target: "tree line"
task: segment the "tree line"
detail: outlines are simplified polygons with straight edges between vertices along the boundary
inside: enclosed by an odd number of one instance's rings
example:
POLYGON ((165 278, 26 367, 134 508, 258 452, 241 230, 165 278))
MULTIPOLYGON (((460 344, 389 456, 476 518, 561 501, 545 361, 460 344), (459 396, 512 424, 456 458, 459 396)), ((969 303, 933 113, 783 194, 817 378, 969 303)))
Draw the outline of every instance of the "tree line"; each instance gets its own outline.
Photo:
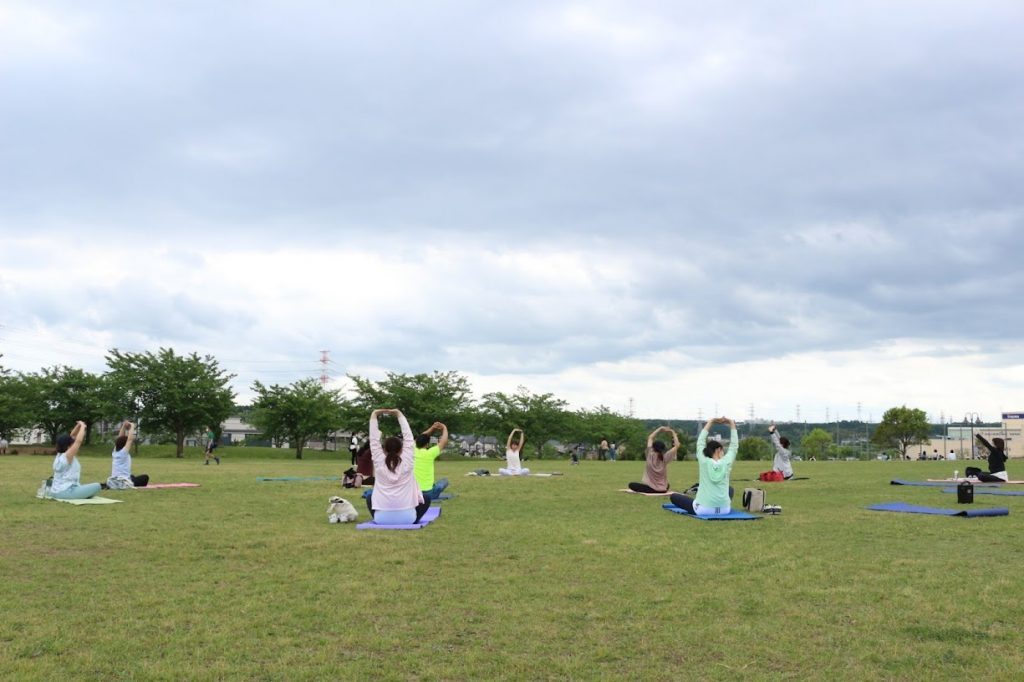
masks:
MULTIPOLYGON (((108 371, 98 375, 68 366, 58 366, 31 373, 16 373, 0 368, 0 437, 11 439, 16 431, 38 428, 53 442, 80 419, 87 425, 86 442, 91 442, 95 424, 130 419, 140 423, 149 437, 175 443, 177 457, 183 457, 185 439, 211 429, 219 438, 222 423, 233 414, 240 414, 270 441, 289 444, 299 460, 308 442, 341 431, 365 433, 368 413, 378 407, 400 408, 415 429, 424 429, 437 420, 446 424, 452 434, 491 435, 500 440, 515 427, 525 431, 528 451, 539 457, 550 440, 591 449, 602 440, 616 443, 622 459, 642 459, 651 422, 622 415, 608 408, 568 410, 568 403, 550 393, 534 393, 521 385, 515 392, 492 392, 475 399, 468 378, 455 371, 409 374, 388 372, 380 381, 349 374, 354 389, 347 395, 308 377, 286 385, 253 382, 254 401, 251 406, 235 406, 236 395, 229 385, 234 375, 223 369, 212 355, 180 354, 163 347, 158 352, 123 352, 113 348, 106 356, 108 371)), ((871 436, 872 444, 901 450, 928 439, 929 427, 924 411, 903 406, 889 410, 871 436)), ((801 454, 821 459, 841 453, 828 432, 818 427, 803 437, 795 449, 801 454)), ((773 453, 766 437, 752 435, 740 440, 740 459, 770 459, 773 453)), ((682 454, 690 451, 693 440, 688 428, 680 431, 682 454)))

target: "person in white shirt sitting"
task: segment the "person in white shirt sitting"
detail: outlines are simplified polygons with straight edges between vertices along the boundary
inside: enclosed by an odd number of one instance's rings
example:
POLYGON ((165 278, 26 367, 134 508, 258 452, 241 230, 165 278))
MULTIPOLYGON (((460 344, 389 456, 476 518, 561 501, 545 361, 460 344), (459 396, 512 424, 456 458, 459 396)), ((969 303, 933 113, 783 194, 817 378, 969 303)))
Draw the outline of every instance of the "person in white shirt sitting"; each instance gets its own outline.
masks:
POLYGON ((521 429, 516 428, 511 431, 508 437, 506 447, 506 467, 499 469, 498 473, 501 475, 529 475, 529 469, 521 467, 520 455, 525 439, 525 435, 521 429), (520 433, 518 442, 513 442, 516 432, 520 433))
POLYGON ((109 489, 124 489, 138 487, 147 487, 150 477, 144 473, 137 476, 132 474, 132 460, 130 451, 135 439, 135 431, 134 424, 126 420, 122 425, 114 445, 115 449, 112 453, 112 466, 111 475, 108 479, 106 484, 109 489))

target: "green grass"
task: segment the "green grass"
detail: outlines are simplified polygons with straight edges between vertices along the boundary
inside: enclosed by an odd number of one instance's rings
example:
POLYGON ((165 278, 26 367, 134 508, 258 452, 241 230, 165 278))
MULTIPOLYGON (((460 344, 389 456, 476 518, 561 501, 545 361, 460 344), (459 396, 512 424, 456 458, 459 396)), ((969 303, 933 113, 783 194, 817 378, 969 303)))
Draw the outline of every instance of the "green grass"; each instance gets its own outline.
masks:
MULTIPOLYGON (((541 470, 562 470, 564 477, 509 479, 463 477, 481 461, 439 463, 438 474, 449 477, 457 497, 443 503, 442 520, 419 532, 364 532, 326 522, 327 498, 341 490, 334 482, 257 483, 256 476, 337 476, 347 464, 347 453, 329 462, 232 458, 228 449, 222 466, 203 466, 197 452, 185 459, 137 457, 134 468, 160 481, 198 481, 201 489, 105 492, 124 504, 76 507, 33 498, 37 483, 49 473, 50 457, 0 457, 0 678, 9 679, 465 680, 470 679, 1018 679, 1024 666, 1024 636, 1020 628, 1023 498, 977 496, 977 506, 1009 506, 1010 517, 971 519, 868 512, 863 505, 896 500, 955 508, 956 497, 933 489, 888 486, 889 479, 949 476, 953 462, 798 463, 808 481, 761 485, 784 514, 749 523, 698 522, 663 512, 662 500, 614 492, 642 474, 638 462, 528 463, 541 470)), ((103 479, 109 472, 108 458, 83 457, 83 482, 103 479)), ((696 480, 693 461, 672 464, 670 473, 677 488, 696 480)), ((740 462, 733 478, 752 478, 766 463, 740 462)), ((343 491, 365 515, 355 491, 343 491)))

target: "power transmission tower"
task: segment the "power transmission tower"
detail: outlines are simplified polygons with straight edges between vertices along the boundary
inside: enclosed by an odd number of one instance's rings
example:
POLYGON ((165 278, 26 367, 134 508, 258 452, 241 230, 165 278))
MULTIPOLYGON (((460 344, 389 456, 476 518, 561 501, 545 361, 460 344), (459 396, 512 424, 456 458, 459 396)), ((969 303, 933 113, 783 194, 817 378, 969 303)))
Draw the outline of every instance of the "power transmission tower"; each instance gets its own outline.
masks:
POLYGON ((328 365, 330 361, 329 355, 330 351, 328 350, 321 350, 321 357, 320 362, 322 366, 320 378, 320 383, 325 388, 329 380, 329 374, 328 365))

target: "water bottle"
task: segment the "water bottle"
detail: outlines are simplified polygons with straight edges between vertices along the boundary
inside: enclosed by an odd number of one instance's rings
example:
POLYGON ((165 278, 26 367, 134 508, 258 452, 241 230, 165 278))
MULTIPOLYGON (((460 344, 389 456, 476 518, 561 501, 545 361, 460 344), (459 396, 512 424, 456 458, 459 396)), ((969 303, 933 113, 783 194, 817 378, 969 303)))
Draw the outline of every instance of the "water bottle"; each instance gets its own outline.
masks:
POLYGON ((959 475, 958 477, 959 472, 958 470, 954 470, 953 479, 955 481, 957 481, 959 477, 959 475))

